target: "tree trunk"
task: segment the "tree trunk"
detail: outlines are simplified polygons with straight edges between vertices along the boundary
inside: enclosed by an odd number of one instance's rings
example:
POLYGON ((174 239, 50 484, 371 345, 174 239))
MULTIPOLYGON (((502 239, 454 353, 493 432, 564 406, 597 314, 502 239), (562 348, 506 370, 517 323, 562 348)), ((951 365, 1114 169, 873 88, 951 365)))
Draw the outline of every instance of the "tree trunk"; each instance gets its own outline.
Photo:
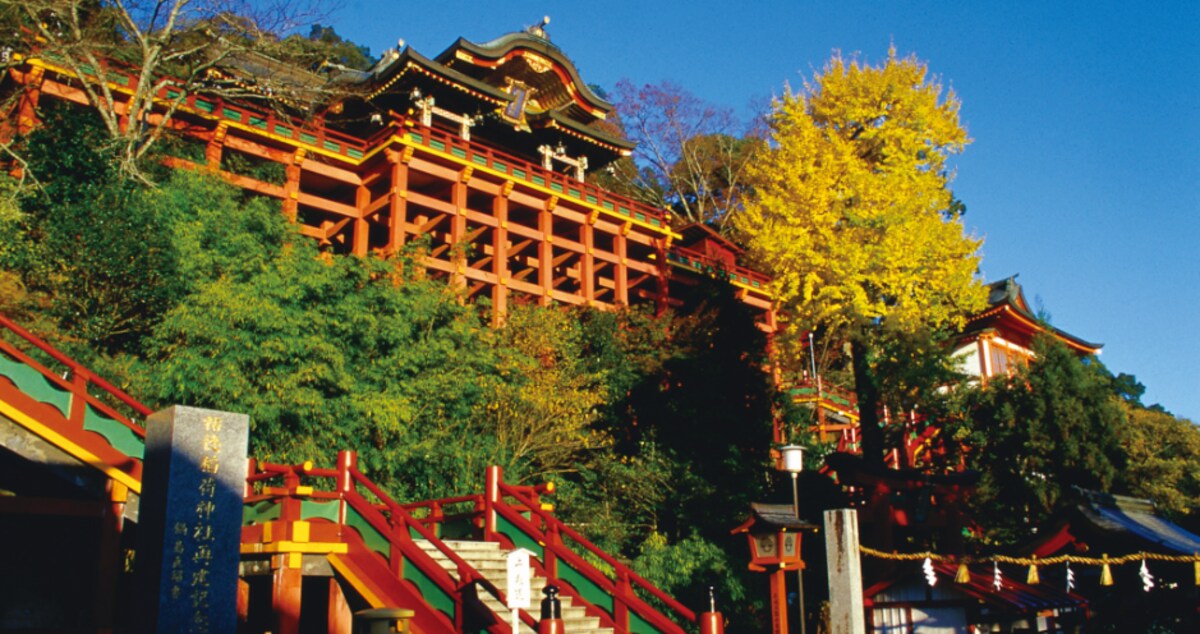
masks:
POLYGON ((884 446, 883 431, 880 425, 878 416, 880 399, 878 385, 869 361, 870 346, 867 333, 861 333, 851 340, 852 365, 855 379, 855 388, 860 419, 861 442, 862 454, 865 464, 869 467, 884 468, 884 446))

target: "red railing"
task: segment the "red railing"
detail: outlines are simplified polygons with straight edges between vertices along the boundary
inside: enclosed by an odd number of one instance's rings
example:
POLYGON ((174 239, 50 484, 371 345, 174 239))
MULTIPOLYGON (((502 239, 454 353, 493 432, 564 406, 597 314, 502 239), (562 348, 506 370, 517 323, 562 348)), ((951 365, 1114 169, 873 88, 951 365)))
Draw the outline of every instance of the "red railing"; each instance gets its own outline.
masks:
MULTIPOLYGON (((356 161, 364 156, 367 146, 357 137, 289 117, 281 117, 269 109, 255 109, 232 103, 217 95, 209 94, 199 85, 190 86, 185 91, 186 81, 164 76, 155 80, 161 85, 153 95, 156 101, 173 103, 177 101, 189 113, 234 122, 340 155, 356 161)), ((84 73, 109 82, 113 90, 132 95, 137 89, 140 74, 134 66, 114 60, 101 60, 101 69, 85 68, 84 73)), ((41 58, 70 74, 75 74, 52 55, 41 58)), ((28 59, 38 59, 38 52, 33 52, 28 59)))
POLYGON ((105 415, 118 421, 140 437, 145 438, 145 429, 118 410, 123 406, 141 417, 148 416, 152 410, 76 361, 15 323, 4 315, 0 315, 0 328, 14 335, 17 342, 23 342, 32 348, 34 354, 40 353, 60 367, 52 370, 10 341, 0 338, 0 350, 43 375, 48 381, 73 395, 67 421, 82 424, 85 405, 89 405, 105 415))
MULTIPOLYGON (((300 504, 303 499, 339 501, 338 523, 345 527, 348 509, 353 509, 380 535, 388 540, 390 558, 386 562, 396 576, 392 581, 400 583, 400 572, 404 565, 414 565, 443 592, 453 598, 457 605, 454 627, 462 632, 463 590, 473 583, 505 605, 506 595, 444 543, 430 526, 430 518, 420 519, 414 517, 410 509, 428 508, 471 500, 470 496, 431 503, 401 505, 392 500, 381 488, 358 470, 355 452, 343 451, 338 453, 338 467, 334 469, 315 468, 309 463, 290 465, 266 463, 255 464, 247 481, 245 503, 250 505, 265 501, 275 501, 283 505, 278 518, 283 521, 301 520, 300 504), (429 542, 453 564, 459 577, 458 582, 428 554, 414 542, 413 533, 429 542), (333 480, 336 490, 320 490, 302 485, 303 479, 321 478, 333 480), (269 486, 268 481, 282 479, 282 487, 269 486), (263 489, 255 494, 256 483, 263 489)), ((511 625, 498 618, 488 629, 495 634, 511 634, 511 625)), ((521 613, 522 622, 535 630, 538 624, 526 610, 521 613)))
POLYGON ((765 293, 769 293, 769 288, 772 278, 748 268, 735 264, 731 266, 699 251, 683 247, 672 246, 668 257, 670 261, 706 274, 727 276, 731 282, 737 283, 765 293))
MULTIPOLYGON (((333 152, 356 162, 364 158, 366 152, 384 142, 394 134, 412 132, 420 137, 424 146, 454 154, 456 149, 469 162, 496 169, 517 180, 554 189, 565 196, 608 209, 613 213, 666 230, 669 226, 665 211, 608 191, 589 183, 579 181, 478 141, 465 141, 457 135, 423 125, 406 117, 394 116, 389 125, 365 139, 331 129, 326 126, 280 116, 270 109, 258 109, 232 103, 217 95, 210 95, 194 88, 187 95, 180 80, 168 81, 155 93, 155 98, 164 102, 178 102, 188 113, 233 122, 324 151, 333 152)), ((106 61, 96 76, 120 76, 113 89, 131 94, 138 85, 138 72, 127 65, 106 61)))
POLYGON ((613 213, 664 229, 668 229, 667 212, 554 171, 476 140, 466 141, 456 134, 422 124, 407 117, 395 116, 390 124, 364 141, 367 147, 375 147, 394 134, 406 134, 410 132, 420 139, 419 143, 436 151, 458 155, 469 163, 502 172, 513 179, 537 186, 550 188, 564 196, 607 209, 613 213))
MULTIPOLYGON (((544 546, 545 555, 541 564, 548 578, 563 581, 557 573, 559 559, 608 595, 613 600, 613 614, 607 615, 600 610, 602 623, 616 628, 618 632, 630 632, 630 613, 635 614, 661 632, 685 632, 684 628, 638 596, 636 592, 643 592, 661 602, 681 621, 696 623, 696 614, 624 564, 593 544, 585 537, 543 509, 528 487, 519 487, 503 483, 500 467, 489 467, 485 494, 485 539, 498 540, 495 515, 499 515, 527 536, 544 546), (610 578, 567 545, 564 538, 590 556, 597 558, 612 569, 615 579, 610 578), (516 500, 517 506, 506 502, 506 497, 516 500), (527 520, 522 512, 531 513, 527 520)), ((582 589, 576 587, 573 596, 595 606, 594 602, 588 601, 582 589)))

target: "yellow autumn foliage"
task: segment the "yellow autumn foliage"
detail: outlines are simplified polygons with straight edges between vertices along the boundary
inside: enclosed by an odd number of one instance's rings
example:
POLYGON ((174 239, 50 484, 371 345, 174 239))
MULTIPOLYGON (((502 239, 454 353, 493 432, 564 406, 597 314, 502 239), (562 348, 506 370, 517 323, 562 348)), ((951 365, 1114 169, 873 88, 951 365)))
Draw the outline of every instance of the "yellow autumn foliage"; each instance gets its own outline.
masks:
POLYGON ((802 92, 789 91, 775 102, 771 118, 771 147, 750 167, 754 193, 733 221, 756 263, 774 275, 779 302, 792 317, 790 326, 798 331, 821 327, 843 333, 857 332, 871 323, 904 330, 962 324, 965 314, 984 307, 986 295, 976 275, 981 241, 965 234, 949 184, 953 175, 947 168, 947 156, 960 152, 970 140, 959 120, 959 103, 952 91, 942 98, 942 87, 927 75, 927 67, 914 57, 898 58, 893 48, 883 66, 875 67, 836 55, 802 92))

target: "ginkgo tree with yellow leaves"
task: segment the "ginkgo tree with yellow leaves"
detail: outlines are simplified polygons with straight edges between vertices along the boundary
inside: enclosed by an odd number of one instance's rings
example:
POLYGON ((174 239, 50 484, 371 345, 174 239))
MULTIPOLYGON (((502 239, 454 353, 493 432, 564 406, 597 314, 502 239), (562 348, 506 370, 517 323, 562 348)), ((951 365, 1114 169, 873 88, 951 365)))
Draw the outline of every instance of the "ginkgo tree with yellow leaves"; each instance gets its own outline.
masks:
POLYGON ((863 454, 870 462, 880 463, 885 449, 877 411, 880 400, 872 353, 881 337, 961 325, 967 313, 983 308, 987 297, 977 274, 981 241, 966 235, 960 218, 963 208, 949 187, 953 176, 946 159, 962 150, 970 140, 959 118, 959 100, 928 75, 927 66, 913 56, 899 58, 893 47, 883 65, 874 66, 836 54, 800 92, 788 91, 775 101, 771 115, 771 147, 750 166, 753 194, 733 221, 757 265, 774 275, 779 306, 788 317, 785 338, 813 330, 849 342, 861 414, 863 454))

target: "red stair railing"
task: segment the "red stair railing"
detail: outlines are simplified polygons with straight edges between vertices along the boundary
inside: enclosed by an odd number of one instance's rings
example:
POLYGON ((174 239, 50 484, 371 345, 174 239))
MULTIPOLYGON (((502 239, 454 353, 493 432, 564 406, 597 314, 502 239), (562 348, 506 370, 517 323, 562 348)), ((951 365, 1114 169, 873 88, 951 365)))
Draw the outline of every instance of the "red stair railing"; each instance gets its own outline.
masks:
POLYGON ((148 416, 152 410, 73 359, 4 316, 0 317, 0 354, 0 377, 8 380, 0 386, 0 396, 13 407, 19 408, 32 424, 32 430, 60 448, 105 472, 136 491, 140 490, 145 430, 134 418, 148 416))
MULTIPOLYGON (((464 589, 473 584, 506 604, 506 595, 443 542, 430 525, 430 519, 418 519, 404 506, 395 502, 378 486, 357 469, 355 452, 339 452, 337 469, 314 468, 310 463, 295 465, 260 463, 247 479, 248 487, 245 503, 250 506, 263 502, 272 502, 282 505, 277 519, 287 522, 313 519, 302 511, 301 504, 304 500, 337 502, 336 524, 354 529, 362 547, 372 549, 383 558, 394 577, 388 581, 401 583, 403 566, 413 565, 443 593, 455 602, 454 615, 446 614, 448 620, 459 632, 463 629, 464 589), (458 582, 413 540, 426 539, 454 565, 459 577, 458 582), (332 480, 337 490, 320 490, 301 484, 305 479, 321 478, 332 480), (380 539, 386 540, 386 553, 374 548, 380 539), (282 478, 283 487, 269 486, 269 481, 282 478), (261 493, 253 493, 256 483, 261 489, 261 493), (354 514, 366 524, 354 521, 354 514), (372 530, 375 535, 363 533, 372 530)), ((498 617, 487 629, 495 634, 511 634, 511 624, 498 617)), ((243 542, 254 542, 261 538, 261 529, 243 526, 243 542)), ((535 630, 538 624, 527 611, 522 611, 521 621, 535 630)), ((468 497, 450 499, 456 501, 472 499, 468 497)))
POLYGON ((545 510, 528 488, 503 483, 500 467, 489 467, 485 494, 485 539, 491 541, 504 540, 514 547, 525 547, 542 554, 542 572, 551 580, 566 582, 574 597, 598 609, 602 624, 622 632, 631 632, 635 622, 639 621, 659 632, 681 633, 687 631, 676 620, 672 620, 639 596, 639 592, 645 593, 666 606, 678 621, 696 623, 696 614, 624 564, 593 544, 585 537, 545 510), (566 542, 599 560, 612 569, 615 579, 611 578, 570 547, 566 542), (515 535, 509 534, 500 525, 502 520, 519 532, 515 535), (588 590, 604 592, 605 597, 598 598, 588 590), (606 600, 611 603, 611 610, 601 604, 606 600), (504 498, 513 498, 518 504, 508 503, 504 498))

